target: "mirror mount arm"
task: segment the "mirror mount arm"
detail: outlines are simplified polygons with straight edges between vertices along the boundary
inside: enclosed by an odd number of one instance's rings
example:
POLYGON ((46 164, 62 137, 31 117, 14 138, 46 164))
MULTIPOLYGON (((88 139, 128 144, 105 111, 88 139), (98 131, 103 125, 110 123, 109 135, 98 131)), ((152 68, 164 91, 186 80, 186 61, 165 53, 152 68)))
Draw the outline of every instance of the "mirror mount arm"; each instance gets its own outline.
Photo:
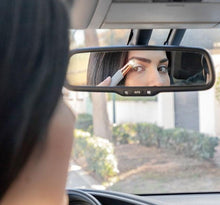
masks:
POLYGON ((148 45, 149 42, 152 34, 152 31, 154 30, 150 29, 139 29, 133 30, 133 28, 130 32, 129 38, 127 44, 128 45, 146 45, 144 46, 148 45))
POLYGON ((172 36, 171 35, 170 43, 168 40, 168 45, 176 45, 176 46, 180 45, 181 42, 183 38, 186 31, 186 29, 175 29, 172 36))
POLYGON ((127 45, 131 45, 131 42, 133 38, 134 32, 132 28, 130 31, 129 37, 127 43, 127 45))
POLYGON ((166 40, 163 45, 169 45, 170 38, 172 34, 173 30, 174 29, 170 29, 168 36, 166 40))
POLYGON ((135 45, 148 45, 152 34, 153 29, 142 29, 138 30, 137 34, 136 39, 135 45))

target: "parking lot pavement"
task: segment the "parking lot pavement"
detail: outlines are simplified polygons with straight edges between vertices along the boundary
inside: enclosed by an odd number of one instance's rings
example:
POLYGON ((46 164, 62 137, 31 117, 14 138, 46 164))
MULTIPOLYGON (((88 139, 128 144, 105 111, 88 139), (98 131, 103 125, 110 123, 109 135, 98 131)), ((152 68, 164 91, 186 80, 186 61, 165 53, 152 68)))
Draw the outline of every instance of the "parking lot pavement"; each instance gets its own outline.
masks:
POLYGON ((220 143, 217 148, 216 146, 216 151, 214 156, 214 160, 213 158, 215 164, 219 167, 220 167, 220 143))
POLYGON ((97 189, 102 190, 106 188, 100 184, 92 177, 78 165, 73 162, 71 162, 71 164, 69 168, 68 177, 66 187, 66 189, 73 189, 77 188, 84 189, 84 188, 89 189, 97 189))

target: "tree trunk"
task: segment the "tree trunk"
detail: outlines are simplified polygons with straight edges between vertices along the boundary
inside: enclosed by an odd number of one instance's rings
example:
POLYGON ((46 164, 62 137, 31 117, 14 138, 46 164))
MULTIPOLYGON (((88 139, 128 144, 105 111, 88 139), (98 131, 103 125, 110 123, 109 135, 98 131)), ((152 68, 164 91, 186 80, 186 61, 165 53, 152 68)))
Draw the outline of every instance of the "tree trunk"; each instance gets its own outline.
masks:
MULTIPOLYGON (((105 138, 111 141, 112 141, 112 132, 110 126, 107 110, 107 104, 106 95, 103 93, 92 93, 92 97, 93 111, 93 131, 95 136, 97 136, 105 138)), ((99 44, 97 35, 96 31, 92 30, 85 30, 84 35, 85 33, 85 42, 86 46, 90 47, 91 46, 98 46, 99 44)))

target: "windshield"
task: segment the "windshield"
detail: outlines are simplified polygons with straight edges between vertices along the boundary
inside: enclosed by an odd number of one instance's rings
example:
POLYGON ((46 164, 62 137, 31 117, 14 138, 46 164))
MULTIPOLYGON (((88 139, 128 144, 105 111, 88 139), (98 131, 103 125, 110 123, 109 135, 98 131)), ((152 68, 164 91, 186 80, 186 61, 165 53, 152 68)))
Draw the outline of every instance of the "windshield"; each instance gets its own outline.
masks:
MULTIPOLYGON (((199 30, 187 30, 182 41, 181 45, 203 47, 211 53, 216 70, 217 81, 214 87, 207 91, 195 92, 163 93, 153 97, 123 97, 115 94, 75 92, 65 90, 65 99, 77 116, 77 120, 74 133, 75 137, 69 170, 67 189, 76 188, 84 188, 101 189, 140 194, 157 193, 204 192, 220 192, 220 148, 219 144, 220 128, 219 124, 220 116, 220 29, 201 29, 199 30)), ((128 40, 130 30, 87 30, 83 31, 71 31, 71 49, 75 48, 93 46, 126 45, 128 40)), ((166 30, 154 30, 149 45, 163 45, 170 30, 166 30)))

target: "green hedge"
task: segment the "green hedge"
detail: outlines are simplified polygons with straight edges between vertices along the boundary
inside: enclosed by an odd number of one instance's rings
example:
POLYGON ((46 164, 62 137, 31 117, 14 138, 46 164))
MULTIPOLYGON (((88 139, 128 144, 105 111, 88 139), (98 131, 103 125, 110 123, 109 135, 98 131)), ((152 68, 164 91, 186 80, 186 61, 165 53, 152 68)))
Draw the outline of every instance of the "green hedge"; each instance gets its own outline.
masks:
POLYGON ((215 90, 216 99, 217 99, 220 104, 220 71, 217 75, 216 79, 215 90))
POLYGON ((135 127, 136 134, 136 138, 137 138, 140 144, 147 146, 155 146, 159 148, 160 148, 161 144, 161 138, 163 134, 163 129, 160 127, 154 124, 142 123, 137 123, 135 127))
POLYGON ((77 130, 75 131, 74 152, 74 157, 84 156, 86 160, 87 164, 87 168, 103 179, 106 179, 110 177, 115 176, 118 172, 117 166, 117 162, 115 157, 113 147, 111 143, 107 140, 99 137, 91 136, 90 133, 81 131, 82 130, 77 130))
POLYGON ((167 148, 171 148, 173 150, 177 153, 183 154, 188 157, 195 157, 200 158, 209 159, 214 157, 215 149, 215 148, 218 144, 219 140, 217 137, 213 137, 194 131, 187 130, 179 128, 175 128, 177 129, 164 130, 164 140, 163 146, 167 148))
POLYGON ((159 148, 166 148, 174 151, 178 154, 182 154, 188 157, 194 157, 208 159, 213 158, 215 152, 215 148, 218 144, 219 140, 217 137, 213 137, 208 135, 202 134, 201 133, 180 128, 168 129, 164 129, 154 124, 144 123, 138 123, 136 124, 128 123, 126 124, 122 124, 117 126, 113 128, 113 138, 115 144, 127 144, 137 142, 145 146, 155 146, 159 148))
POLYGON ((135 139, 136 132, 134 128, 135 128, 135 124, 128 123, 124 123, 113 127, 113 132, 112 134, 113 142, 115 145, 120 144, 130 144, 136 142, 136 137, 135 139))
POLYGON ((137 102, 137 101, 139 102, 140 101, 142 102, 157 101, 157 96, 147 96, 149 97, 143 96, 144 97, 138 96, 140 97, 136 96, 135 97, 129 96, 130 97, 123 96, 116 94, 112 93, 108 93, 110 94, 107 94, 107 99, 108 101, 112 101, 113 99, 113 95, 115 95, 115 101, 130 101, 135 102, 133 101, 137 102))
POLYGON ((78 114, 75 127, 77 128, 75 129, 79 129, 88 130, 91 125, 92 127, 93 121, 92 115, 85 113, 82 114, 78 114))

